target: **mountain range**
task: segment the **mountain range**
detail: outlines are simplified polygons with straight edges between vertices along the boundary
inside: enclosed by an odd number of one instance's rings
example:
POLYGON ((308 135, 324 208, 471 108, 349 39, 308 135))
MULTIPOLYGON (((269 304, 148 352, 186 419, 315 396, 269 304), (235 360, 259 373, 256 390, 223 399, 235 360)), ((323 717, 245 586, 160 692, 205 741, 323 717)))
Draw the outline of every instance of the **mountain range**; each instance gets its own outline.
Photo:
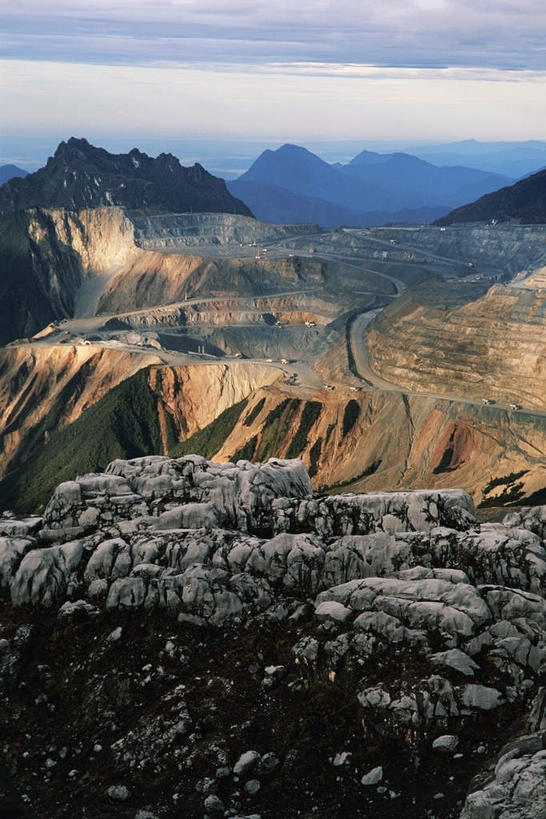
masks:
POLYGON ((258 218, 264 221, 316 221, 325 226, 349 224, 362 226, 403 221, 413 222, 430 221, 443 215, 453 208, 506 185, 513 180, 504 176, 461 166, 451 167, 437 167, 428 162, 405 153, 381 154, 364 150, 346 164, 329 164, 303 147, 287 144, 275 151, 265 150, 247 171, 238 178, 227 183, 229 190, 248 204, 258 218))
POLYGON ((23 178, 13 178, 0 187, 0 212, 39 207, 65 208, 73 210, 109 205, 177 211, 224 212, 252 216, 247 206, 233 197, 226 188, 224 181, 210 174, 198 163, 189 168, 183 167, 174 155, 162 153, 154 159, 135 148, 127 154, 116 155, 94 146, 84 139, 71 138, 60 143, 55 153, 40 170, 23 178))
POLYGON ((504 141, 490 142, 482 142, 472 139, 445 144, 422 146, 408 148, 407 152, 436 165, 461 165, 501 174, 517 179, 537 171, 546 165, 546 141, 536 140, 530 140, 522 142, 508 142, 504 141))

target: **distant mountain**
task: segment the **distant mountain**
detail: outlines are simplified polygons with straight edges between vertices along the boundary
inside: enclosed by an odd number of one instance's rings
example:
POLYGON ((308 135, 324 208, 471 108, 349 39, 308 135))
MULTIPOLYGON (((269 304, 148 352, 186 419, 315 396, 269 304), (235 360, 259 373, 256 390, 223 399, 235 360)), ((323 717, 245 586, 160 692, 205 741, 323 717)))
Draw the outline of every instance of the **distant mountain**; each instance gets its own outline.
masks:
POLYGON ((539 224, 546 223, 546 170, 542 170, 514 184, 482 197, 475 202, 456 209, 437 221, 436 224, 447 225, 458 223, 487 222, 494 220, 501 221, 515 221, 525 224, 539 224))
POLYGON ((408 220, 400 218, 400 211, 415 212, 409 221, 422 221, 421 212, 425 209, 431 219, 472 198, 494 190, 512 181, 506 177, 463 167, 438 168, 425 161, 404 153, 385 154, 363 151, 347 164, 330 165, 303 147, 287 144, 275 151, 265 150, 244 175, 228 184, 230 191, 242 199, 260 219, 271 222, 316 221, 325 226, 341 224, 369 225, 408 220))
POLYGON ((497 174, 492 174, 459 165, 452 167, 438 167, 417 157, 404 153, 379 154, 372 152, 364 151, 359 154, 347 165, 341 167, 344 173, 361 180, 366 187, 376 191, 376 207, 392 210, 408 208, 443 206, 452 206, 484 193, 495 190, 513 180, 497 174))
POLYGON ((424 224, 440 217, 449 211, 448 207, 421 208, 398 211, 359 211, 317 198, 299 195, 287 189, 263 183, 239 179, 227 182, 227 187, 233 195, 245 202, 259 220, 276 224, 307 223, 315 223, 325 227, 336 227, 342 225, 361 227, 382 225, 386 223, 424 224))
POLYGON ((239 177, 238 181, 266 184, 285 189, 304 197, 310 197, 342 205, 347 208, 363 210, 364 193, 360 182, 344 176, 339 166, 330 165, 305 148, 290 144, 286 144, 275 151, 265 150, 245 173, 239 177))
POLYGON ((11 164, 7 164, 0 166, 0 185, 2 185, 6 182, 13 178, 25 178, 29 172, 15 165, 11 164))
POLYGON ((62 142, 44 167, 22 179, 11 179, 0 188, 0 212, 35 207, 64 208, 72 210, 112 205, 120 205, 135 209, 152 208, 173 211, 226 212, 253 216, 248 208, 229 193, 224 181, 211 175, 198 163, 189 168, 182 167, 177 158, 170 154, 160 154, 155 160, 135 148, 127 154, 116 155, 91 145, 84 139, 71 138, 66 142, 62 142))
POLYGON ((408 149, 409 153, 426 160, 436 165, 458 165, 506 175, 515 179, 537 172, 541 168, 546 165, 546 141, 532 140, 521 142, 482 142, 471 139, 463 141, 438 145, 415 147, 408 149))

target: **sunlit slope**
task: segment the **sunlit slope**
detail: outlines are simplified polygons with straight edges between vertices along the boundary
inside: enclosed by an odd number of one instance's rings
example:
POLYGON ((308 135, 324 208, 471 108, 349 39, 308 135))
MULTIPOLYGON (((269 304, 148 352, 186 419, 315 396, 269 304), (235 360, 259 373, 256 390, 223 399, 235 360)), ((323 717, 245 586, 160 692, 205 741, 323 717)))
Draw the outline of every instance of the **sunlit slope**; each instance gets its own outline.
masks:
POLYGON ((372 369, 384 379, 410 391, 473 400, 493 400, 504 404, 517 403, 529 408, 546 410, 546 290, 494 286, 476 300, 453 306, 449 289, 445 286, 441 289, 431 283, 413 289, 378 315, 366 334, 365 340, 372 369))

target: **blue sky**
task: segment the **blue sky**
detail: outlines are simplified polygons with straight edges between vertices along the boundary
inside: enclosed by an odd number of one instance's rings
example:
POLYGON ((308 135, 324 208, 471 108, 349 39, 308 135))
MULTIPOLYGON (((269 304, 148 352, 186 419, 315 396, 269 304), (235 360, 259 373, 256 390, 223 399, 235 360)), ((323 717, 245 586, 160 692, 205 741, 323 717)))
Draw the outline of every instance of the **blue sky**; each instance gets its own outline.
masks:
POLYGON ((303 4, 278 0, 153 0, 95 0, 89 3, 72 0, 0 0, 0 28, 2 32, 1 95, 2 131, 5 136, 39 135, 136 136, 242 137, 275 141, 305 141, 321 139, 509 139, 545 138, 546 132, 546 4, 533 0, 391 0, 381 3, 364 0, 310 0, 303 4))

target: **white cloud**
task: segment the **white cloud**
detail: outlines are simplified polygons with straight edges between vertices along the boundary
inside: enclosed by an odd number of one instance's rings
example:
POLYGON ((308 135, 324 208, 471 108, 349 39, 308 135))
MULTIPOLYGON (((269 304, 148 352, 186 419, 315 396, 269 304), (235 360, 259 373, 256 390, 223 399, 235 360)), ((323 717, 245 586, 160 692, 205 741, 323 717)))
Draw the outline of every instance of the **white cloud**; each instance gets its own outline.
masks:
POLYGON ((46 128, 91 134, 93 128, 144 132, 152 122, 158 131, 258 134, 294 140, 298 134, 331 137, 382 137, 403 134, 408 138, 474 136, 506 138, 542 137, 546 131, 545 93, 546 59, 546 4, 541 0, 421 0, 309 0, 300 4, 287 0, 120 0, 0 0, 0 25, 3 31, 3 95, 4 129, 46 128))
POLYGON ((172 135, 260 136, 270 140, 295 141, 309 139, 385 138, 403 135, 405 139, 450 139, 468 135, 484 139, 509 139, 542 138, 546 130, 546 76, 530 73, 453 69, 441 71, 381 69, 375 67, 319 66, 262 66, 256 71, 253 66, 230 67, 230 71, 190 66, 150 67, 85 65, 30 61, 11 61, 9 82, 3 90, 2 110, 10 112, 5 119, 5 133, 44 131, 93 137, 102 133, 172 135))

